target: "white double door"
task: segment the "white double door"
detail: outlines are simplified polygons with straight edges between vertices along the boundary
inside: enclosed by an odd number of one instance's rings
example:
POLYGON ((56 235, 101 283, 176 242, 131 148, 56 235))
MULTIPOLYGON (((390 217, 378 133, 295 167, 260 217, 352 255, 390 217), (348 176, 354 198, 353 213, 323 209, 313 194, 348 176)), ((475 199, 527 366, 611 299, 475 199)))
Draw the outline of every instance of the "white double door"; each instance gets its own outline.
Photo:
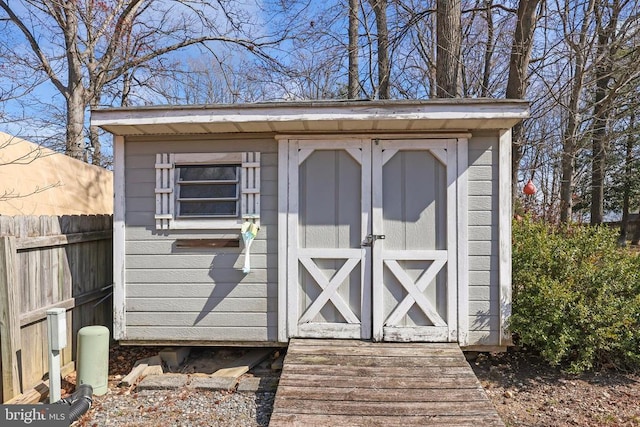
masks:
POLYGON ((325 140, 290 140, 288 157, 289 177, 287 228, 288 251, 287 314, 289 337, 321 337, 367 339, 395 341, 455 341, 457 311, 455 250, 456 234, 456 141, 447 139, 391 140, 354 139, 345 141, 325 140))

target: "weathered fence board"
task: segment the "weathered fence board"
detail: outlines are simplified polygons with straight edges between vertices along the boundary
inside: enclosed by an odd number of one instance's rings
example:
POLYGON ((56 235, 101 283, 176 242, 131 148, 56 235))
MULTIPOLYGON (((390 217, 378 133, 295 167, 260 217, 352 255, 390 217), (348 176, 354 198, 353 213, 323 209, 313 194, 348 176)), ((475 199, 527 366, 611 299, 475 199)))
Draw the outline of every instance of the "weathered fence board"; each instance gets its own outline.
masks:
MULTIPOLYGON (((1 360, 2 376, 2 386, 3 396, 8 395, 14 395, 20 392, 19 375, 18 370, 20 351, 20 325, 17 317, 19 313, 18 309, 19 301, 19 295, 15 286, 3 286, 0 282, 0 350, 2 354, 1 360)), ((4 237, 0 239, 0 277, 12 277, 15 273, 15 264, 13 255, 15 252, 15 237, 4 237)))
POLYGON ((86 325, 103 325, 112 328, 112 304, 110 295, 112 280, 112 217, 107 215, 93 216, 44 216, 0 217, 0 338, 2 381, 0 392, 3 402, 38 384, 48 371, 48 353, 46 311, 52 308, 63 308, 67 310, 68 345, 62 352, 62 365, 68 367, 75 359, 77 330, 86 325))

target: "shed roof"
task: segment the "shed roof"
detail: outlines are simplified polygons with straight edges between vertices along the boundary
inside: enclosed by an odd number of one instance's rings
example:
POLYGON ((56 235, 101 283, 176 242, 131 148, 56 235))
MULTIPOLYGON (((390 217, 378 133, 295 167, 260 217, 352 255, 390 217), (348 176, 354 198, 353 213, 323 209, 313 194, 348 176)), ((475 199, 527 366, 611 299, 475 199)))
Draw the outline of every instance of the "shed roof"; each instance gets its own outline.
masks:
POLYGON ((99 109, 92 111, 91 124, 117 135, 162 135, 257 132, 274 133, 353 132, 447 131, 481 129, 508 129, 529 116, 529 103, 519 100, 477 99, 436 99, 406 101, 388 100, 366 101, 327 101, 277 102, 242 104, 173 106, 156 106, 125 108, 99 109))

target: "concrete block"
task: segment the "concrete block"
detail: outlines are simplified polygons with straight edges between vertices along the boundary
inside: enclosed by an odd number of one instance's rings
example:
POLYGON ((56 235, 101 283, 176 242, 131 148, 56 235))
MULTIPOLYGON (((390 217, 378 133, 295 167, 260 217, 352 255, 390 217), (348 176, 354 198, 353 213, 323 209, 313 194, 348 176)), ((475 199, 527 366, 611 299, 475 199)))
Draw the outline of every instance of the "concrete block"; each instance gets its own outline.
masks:
POLYGON ((184 387, 187 382, 187 376, 183 374, 164 374, 162 375, 153 375, 145 377, 137 386, 137 390, 155 390, 176 389, 184 387))
POLYGON ((142 376, 147 377, 145 376, 154 375, 160 375, 164 374, 164 371, 161 365, 151 365, 146 367, 142 373, 142 376))
POLYGON ((194 388, 200 390, 213 390, 218 391, 222 390, 229 391, 235 390, 237 384, 237 380, 232 377, 193 377, 189 385, 190 388, 194 388))
POLYGON ((189 347, 174 347, 172 348, 166 348, 159 352, 158 354, 164 363, 171 369, 177 369, 186 360, 189 355, 191 348, 189 347))
POLYGON ((278 382, 278 378, 274 377, 248 377, 240 380, 237 390, 239 392, 251 392, 274 391, 277 389, 278 382))
POLYGON ((141 364, 145 364, 149 366, 160 365, 162 364, 162 360, 158 355, 138 360, 135 362, 134 367, 137 366, 141 364))

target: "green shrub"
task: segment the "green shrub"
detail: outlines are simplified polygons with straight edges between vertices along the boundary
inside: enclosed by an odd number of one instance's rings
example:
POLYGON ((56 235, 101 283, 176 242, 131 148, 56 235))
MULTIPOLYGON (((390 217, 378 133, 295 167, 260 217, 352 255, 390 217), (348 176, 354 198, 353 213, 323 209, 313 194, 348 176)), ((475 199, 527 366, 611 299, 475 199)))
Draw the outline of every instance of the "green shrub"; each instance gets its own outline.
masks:
POLYGON ((575 373, 604 366, 627 368, 640 368, 640 256, 616 245, 617 231, 604 227, 568 226, 556 227, 527 218, 513 222, 513 310, 510 326, 518 345, 532 348, 551 364, 564 366, 575 373))

